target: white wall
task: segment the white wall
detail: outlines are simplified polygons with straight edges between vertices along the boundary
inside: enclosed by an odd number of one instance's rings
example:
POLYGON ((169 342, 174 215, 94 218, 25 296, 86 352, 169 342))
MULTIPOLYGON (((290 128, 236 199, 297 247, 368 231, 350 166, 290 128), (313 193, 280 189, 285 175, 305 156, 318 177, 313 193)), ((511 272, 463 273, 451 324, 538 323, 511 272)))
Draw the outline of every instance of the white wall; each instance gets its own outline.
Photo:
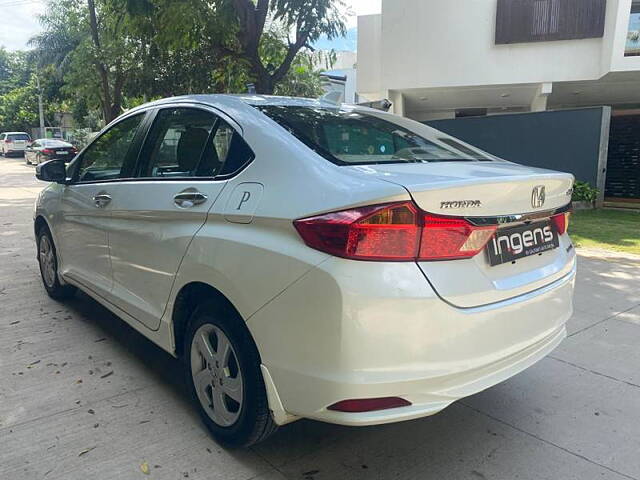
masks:
POLYGON ((364 95, 383 95, 389 91, 416 88, 540 83, 589 80, 596 80, 612 70, 640 70, 640 58, 623 57, 631 0, 608 0, 605 38, 506 45, 494 45, 497 0, 382 0, 382 15, 359 17, 358 56, 358 91, 364 95))
POLYGON ((381 82, 381 63, 382 59, 381 55, 382 47, 381 43, 382 25, 382 15, 368 15, 358 17, 358 61, 357 68, 358 72, 357 85, 358 93, 371 101, 375 101, 380 99, 382 87, 381 82))

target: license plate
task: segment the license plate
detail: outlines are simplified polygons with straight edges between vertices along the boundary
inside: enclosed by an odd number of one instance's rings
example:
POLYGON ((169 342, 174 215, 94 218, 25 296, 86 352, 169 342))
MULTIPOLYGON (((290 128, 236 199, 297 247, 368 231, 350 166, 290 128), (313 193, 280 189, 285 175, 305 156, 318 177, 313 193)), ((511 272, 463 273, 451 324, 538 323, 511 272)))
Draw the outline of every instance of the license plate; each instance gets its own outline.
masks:
POLYGON ((67 150, 60 150, 56 152, 59 154, 66 154, 64 155, 68 154, 68 151, 67 150))
POLYGON ((487 246, 488 255, 491 266, 494 266, 513 261, 529 256, 536 255, 559 247, 559 239, 557 233, 549 221, 548 221, 499 230, 487 246))

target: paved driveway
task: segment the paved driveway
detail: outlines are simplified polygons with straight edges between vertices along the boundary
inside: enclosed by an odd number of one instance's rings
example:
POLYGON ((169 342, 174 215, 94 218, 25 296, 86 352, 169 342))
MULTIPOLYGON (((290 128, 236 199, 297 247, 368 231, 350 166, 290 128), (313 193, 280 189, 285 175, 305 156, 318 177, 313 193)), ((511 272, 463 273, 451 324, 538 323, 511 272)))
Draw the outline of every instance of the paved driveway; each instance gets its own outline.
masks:
POLYGON ((208 437, 182 392, 176 362, 85 295, 63 305, 47 298, 40 284, 32 232, 31 208, 41 185, 33 179, 33 170, 20 159, 0 159, 0 479, 220 479, 459 479, 640 479, 640 260, 625 258, 599 258, 581 253, 575 316, 570 323, 570 337, 552 356, 503 384, 454 405, 435 417, 394 425, 354 429, 303 420, 286 427, 266 443, 247 451, 225 451, 208 437), (139 467, 145 461, 150 466, 148 478, 139 467))

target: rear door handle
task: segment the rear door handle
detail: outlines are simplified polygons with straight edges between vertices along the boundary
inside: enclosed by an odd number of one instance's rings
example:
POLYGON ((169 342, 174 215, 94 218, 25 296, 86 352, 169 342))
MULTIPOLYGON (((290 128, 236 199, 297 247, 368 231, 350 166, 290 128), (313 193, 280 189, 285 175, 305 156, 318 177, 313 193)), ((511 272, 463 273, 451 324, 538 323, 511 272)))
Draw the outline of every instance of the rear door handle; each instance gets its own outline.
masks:
POLYGON ((112 198, 111 196, 105 193, 98 193, 100 194, 96 194, 93 198, 94 203, 97 208, 103 208, 105 207, 111 202, 112 198))
POLYGON ((178 193, 174 197, 174 202, 178 207, 183 208, 191 208, 198 205, 204 204, 208 200, 208 196, 200 192, 196 191, 186 191, 178 193))

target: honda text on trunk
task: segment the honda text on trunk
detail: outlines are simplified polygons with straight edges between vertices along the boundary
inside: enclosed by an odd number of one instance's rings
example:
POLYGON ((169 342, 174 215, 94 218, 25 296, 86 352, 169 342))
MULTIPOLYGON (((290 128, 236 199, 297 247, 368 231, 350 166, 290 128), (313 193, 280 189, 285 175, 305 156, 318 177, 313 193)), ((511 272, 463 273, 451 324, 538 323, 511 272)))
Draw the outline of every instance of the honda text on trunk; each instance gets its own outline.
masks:
POLYGON ((222 444, 245 447, 268 437, 279 426, 304 417, 353 427, 403 421, 435 414, 460 398, 480 392, 524 370, 552 351, 566 336, 565 324, 571 315, 577 257, 567 232, 573 182, 572 175, 518 165, 495 157, 423 124, 376 110, 319 101, 273 97, 211 95, 165 99, 133 109, 109 125, 68 166, 60 159, 38 165, 37 177, 52 183, 40 193, 34 213, 37 254, 44 287, 50 296, 60 300, 82 290, 182 362, 188 388, 207 427, 222 444))

